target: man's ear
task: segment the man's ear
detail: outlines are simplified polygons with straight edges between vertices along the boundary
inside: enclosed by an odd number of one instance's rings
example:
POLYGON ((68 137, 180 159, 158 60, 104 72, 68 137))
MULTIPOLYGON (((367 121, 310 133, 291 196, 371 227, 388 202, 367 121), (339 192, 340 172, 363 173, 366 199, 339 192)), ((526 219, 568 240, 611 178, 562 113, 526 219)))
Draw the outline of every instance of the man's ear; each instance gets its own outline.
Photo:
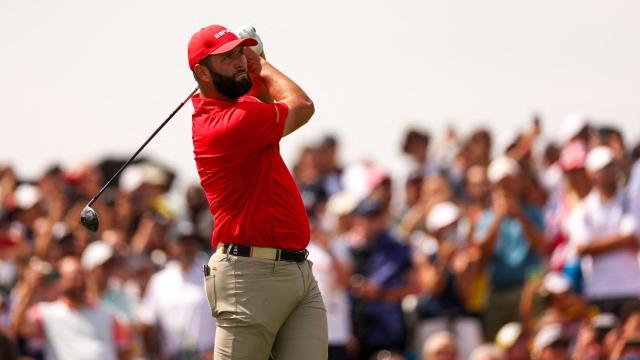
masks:
POLYGON ((196 64, 193 71, 196 76, 200 81, 205 82, 210 82, 212 81, 212 77, 208 69, 204 66, 200 64, 196 64))

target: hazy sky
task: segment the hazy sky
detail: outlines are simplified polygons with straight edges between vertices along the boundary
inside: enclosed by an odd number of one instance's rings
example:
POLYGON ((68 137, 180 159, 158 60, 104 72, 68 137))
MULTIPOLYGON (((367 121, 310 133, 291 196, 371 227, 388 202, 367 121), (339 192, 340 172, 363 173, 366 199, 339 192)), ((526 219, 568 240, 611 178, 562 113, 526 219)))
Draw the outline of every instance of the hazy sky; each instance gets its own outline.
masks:
MULTIPOLYGON (((0 102, 0 162, 11 162, 23 176, 36 176, 55 159, 66 165, 107 154, 129 156, 195 85, 187 64, 187 42, 194 31, 216 22, 233 28, 247 23, 255 26, 263 38, 268 59, 305 88, 316 103, 316 115, 306 127, 281 141, 285 159, 291 163, 304 143, 318 138, 327 131, 335 132, 343 142, 342 155, 347 162, 365 156, 378 159, 387 169, 395 166, 401 134, 410 122, 437 132, 450 120, 464 132, 478 124, 489 124, 494 130, 525 127, 533 110, 542 113, 547 134, 553 134, 564 116, 574 110, 623 126, 630 142, 640 140, 640 2, 634 1, 403 1, 297 0, 275 1, 64 1, 0 1, 0 102)), ((145 154, 177 168, 183 180, 197 179, 192 153, 189 103, 145 150, 145 154)))

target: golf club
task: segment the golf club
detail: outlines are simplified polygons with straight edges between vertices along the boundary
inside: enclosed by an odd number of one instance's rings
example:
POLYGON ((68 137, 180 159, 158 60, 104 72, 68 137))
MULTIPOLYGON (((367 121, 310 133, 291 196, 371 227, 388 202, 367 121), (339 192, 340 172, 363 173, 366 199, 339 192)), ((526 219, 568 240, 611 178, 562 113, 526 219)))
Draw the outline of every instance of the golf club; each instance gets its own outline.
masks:
POLYGON ((145 147, 156 135, 172 118, 198 90, 197 86, 189 95, 168 117, 151 135, 138 149, 118 170, 104 185, 99 191, 86 205, 81 212, 80 216, 80 220, 83 226, 92 232, 96 232, 99 226, 99 220, 97 212, 91 207, 104 191, 112 182, 138 155, 145 147))

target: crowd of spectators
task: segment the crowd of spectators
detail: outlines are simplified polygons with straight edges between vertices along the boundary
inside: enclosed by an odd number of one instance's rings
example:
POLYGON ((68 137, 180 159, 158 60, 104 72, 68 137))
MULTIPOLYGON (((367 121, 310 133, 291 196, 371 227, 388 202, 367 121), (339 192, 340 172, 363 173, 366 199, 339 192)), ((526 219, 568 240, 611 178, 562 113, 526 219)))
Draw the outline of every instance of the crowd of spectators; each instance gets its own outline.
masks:
MULTIPOLYGON (((302 149, 291 168, 311 223, 310 259, 327 309, 330 359, 515 360, 575 359, 579 360, 640 359, 640 147, 630 148, 618 128, 594 125, 585 117, 574 113, 557 126, 556 143, 543 139, 539 118, 522 132, 501 131, 494 136, 486 129, 475 129, 463 137, 452 127, 433 139, 426 129, 409 128, 400 147, 402 170, 390 172, 371 159, 348 164, 340 163, 340 141, 331 135, 302 149)), ((216 325, 203 290, 202 266, 211 253, 210 238, 215 221, 210 216, 207 199, 197 184, 177 193, 172 187, 175 174, 153 161, 141 161, 126 169, 115 184, 94 205, 100 216, 100 230, 93 234, 79 224, 79 212, 119 164, 108 161, 65 168, 53 166, 36 179, 18 179, 10 165, 0 166, 0 359, 211 359, 216 325)))

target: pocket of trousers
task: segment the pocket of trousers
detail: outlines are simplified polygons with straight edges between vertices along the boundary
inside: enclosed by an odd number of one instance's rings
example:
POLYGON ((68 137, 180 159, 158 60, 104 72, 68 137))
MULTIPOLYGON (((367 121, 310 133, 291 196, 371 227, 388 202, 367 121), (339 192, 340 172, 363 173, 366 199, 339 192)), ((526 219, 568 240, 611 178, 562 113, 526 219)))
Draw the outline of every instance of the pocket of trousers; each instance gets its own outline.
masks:
POLYGON ((212 274, 205 277, 205 291, 208 302, 211 310, 212 316, 216 317, 216 302, 215 279, 215 274, 212 274))

